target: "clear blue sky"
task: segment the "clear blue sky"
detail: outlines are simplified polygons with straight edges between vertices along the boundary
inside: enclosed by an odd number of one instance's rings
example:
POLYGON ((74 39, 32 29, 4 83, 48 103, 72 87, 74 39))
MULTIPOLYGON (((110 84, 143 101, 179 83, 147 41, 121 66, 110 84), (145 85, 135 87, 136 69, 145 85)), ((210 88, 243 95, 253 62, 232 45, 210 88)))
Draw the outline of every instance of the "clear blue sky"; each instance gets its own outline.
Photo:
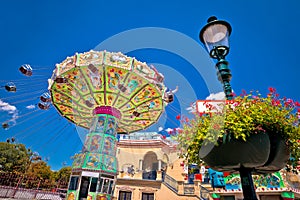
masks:
MULTIPOLYGON (((145 62, 157 64, 159 70, 165 73, 167 85, 173 89, 177 84, 181 90, 177 95, 175 103, 167 108, 162 122, 152 129, 162 126, 166 128, 177 127, 175 115, 184 113, 185 108, 196 99, 205 99, 219 84, 216 79, 213 62, 205 55, 198 38, 199 32, 209 16, 214 15, 221 19, 228 21, 232 26, 233 31, 230 40, 230 53, 227 57, 233 77, 231 83, 234 90, 238 93, 242 90, 260 90, 264 95, 269 87, 275 87, 281 95, 300 101, 299 79, 300 69, 298 61, 300 22, 300 2, 296 0, 284 1, 275 0, 271 1, 263 0, 241 1, 235 0, 225 1, 219 0, 213 1, 161 1, 157 0, 147 1, 112 1, 90 0, 85 1, 37 0, 2 0, 0 8, 0 51, 1 65, 0 82, 2 87, 8 80, 14 80, 18 87, 18 92, 12 95, 1 88, 0 95, 1 102, 16 106, 19 118, 15 126, 8 130, 0 129, 0 138, 2 142, 8 138, 14 136, 18 142, 22 142, 40 153, 43 158, 50 158, 48 162, 53 169, 59 169, 64 161, 71 165, 69 157, 81 149, 81 142, 78 136, 76 129, 60 116, 53 107, 49 111, 31 110, 24 107, 37 104, 39 95, 47 89, 47 78, 51 76, 54 65, 77 52, 82 52, 105 47, 115 51, 127 49, 127 54, 145 62), (35 70, 33 78, 27 78, 21 75, 18 71, 19 66, 25 63, 31 64, 35 70), (118 43, 111 41, 103 43, 113 36, 120 36, 122 42, 118 43), (206 80, 210 77, 202 77, 205 71, 213 72, 211 76, 214 83, 206 80), (143 41, 153 40, 153 46, 144 45, 143 41), (128 39, 121 38, 124 31, 129 31, 128 39), (207 63, 197 67, 193 66, 193 61, 194 62, 207 63), (161 48, 159 44, 168 46, 161 48), (190 42, 194 48, 189 48, 190 42), (167 31, 164 35, 162 30, 167 31)), ((13 117, 14 112, 0 111, 0 118, 2 122, 13 117)))

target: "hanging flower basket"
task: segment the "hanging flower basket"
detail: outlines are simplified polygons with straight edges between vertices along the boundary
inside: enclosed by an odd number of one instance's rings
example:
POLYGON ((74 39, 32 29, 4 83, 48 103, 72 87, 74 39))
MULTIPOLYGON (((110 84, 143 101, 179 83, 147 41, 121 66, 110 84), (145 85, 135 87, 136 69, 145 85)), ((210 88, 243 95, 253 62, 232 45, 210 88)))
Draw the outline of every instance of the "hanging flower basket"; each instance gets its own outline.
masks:
POLYGON ((270 153, 268 157, 268 161, 262 166, 258 167, 255 168, 256 172, 261 173, 272 173, 278 171, 283 168, 284 168, 287 163, 288 163, 290 156, 290 152, 288 147, 286 144, 285 140, 280 136, 272 134, 269 134, 270 144, 270 153))
POLYGON ((204 161, 208 165, 215 170, 220 171, 232 171, 241 167, 242 166, 246 168, 254 168, 259 166, 263 166, 267 161, 270 153, 270 141, 268 135, 264 133, 259 133, 261 134, 256 134, 248 138, 246 142, 242 140, 232 139, 231 141, 215 146, 210 150, 208 154, 203 153, 204 149, 209 148, 209 144, 207 147, 203 146, 200 149, 199 155, 200 159, 204 161))
POLYGON ((234 139, 228 142, 215 146, 207 153, 201 149, 205 149, 204 145, 200 150, 199 155, 200 159, 204 161, 208 165, 215 170, 220 171, 235 171, 242 167, 247 168, 254 169, 258 173, 271 173, 279 170, 283 168, 286 164, 289 158, 289 151, 287 146, 282 138, 273 137, 266 133, 252 134, 246 141, 234 139))
MULTIPOLYGON (((183 130, 177 136, 181 156, 191 163, 199 163, 204 162, 215 170, 222 171, 231 171, 239 169, 241 167, 250 168, 259 173, 268 173, 278 171, 287 165, 287 169, 296 169, 297 163, 300 157, 300 141, 299 143, 300 133, 299 121, 300 115, 300 103, 286 98, 279 98, 279 96, 273 88, 269 88, 270 91, 266 97, 262 97, 258 92, 247 94, 244 92, 231 101, 227 101, 223 106, 222 112, 214 112, 207 114, 196 115, 194 119, 188 120, 183 118, 183 130)), ((212 105, 207 105, 210 109, 212 105)))

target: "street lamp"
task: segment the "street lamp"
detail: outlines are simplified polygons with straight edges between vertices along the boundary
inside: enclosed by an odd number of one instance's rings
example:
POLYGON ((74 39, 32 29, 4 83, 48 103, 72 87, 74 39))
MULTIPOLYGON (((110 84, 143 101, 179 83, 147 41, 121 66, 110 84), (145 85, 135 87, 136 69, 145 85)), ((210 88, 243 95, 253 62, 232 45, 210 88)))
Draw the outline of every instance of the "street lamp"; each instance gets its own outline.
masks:
POLYGON ((233 98, 231 84, 230 86, 231 74, 230 70, 228 67, 229 63, 225 60, 225 56, 229 53, 229 37, 231 33, 232 29, 229 23, 225 21, 218 20, 214 15, 207 20, 207 24, 201 29, 199 37, 201 42, 203 43, 211 57, 218 60, 216 64, 218 79, 223 84, 223 88, 227 99, 230 100, 233 98))
MULTIPOLYGON (((232 89, 230 83, 231 77, 231 73, 228 67, 228 62, 224 59, 229 52, 229 37, 231 33, 232 29, 230 24, 226 21, 218 20, 214 15, 207 20, 207 24, 201 29, 199 36, 200 40, 204 45, 206 47, 209 54, 213 59, 217 59, 218 61, 216 64, 218 79, 223 85, 223 87, 227 100, 232 100, 233 98, 232 89)), ((253 183, 252 177, 251 175, 252 169, 245 168, 242 166, 238 169, 234 169, 240 171, 241 183, 245 200, 257 200, 255 189, 253 183)))

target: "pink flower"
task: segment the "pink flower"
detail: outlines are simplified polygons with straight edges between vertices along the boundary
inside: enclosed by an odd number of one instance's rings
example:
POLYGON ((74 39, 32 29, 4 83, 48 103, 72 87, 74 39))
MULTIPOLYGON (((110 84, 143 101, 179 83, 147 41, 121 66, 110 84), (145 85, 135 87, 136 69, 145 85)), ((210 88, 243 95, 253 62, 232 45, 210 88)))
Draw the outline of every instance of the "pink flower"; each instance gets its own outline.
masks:
POLYGON ((239 96, 243 96, 247 95, 247 93, 243 88, 241 95, 239 96))
POLYGON ((267 131, 260 126, 259 127, 258 125, 257 130, 265 132, 267 131))
POLYGON ((179 133, 182 133, 184 131, 181 129, 177 129, 178 134, 179 133))
POLYGON ((219 130, 220 129, 220 125, 218 124, 214 124, 213 127, 214 129, 219 130))
POLYGON ((287 99, 284 104, 286 108, 287 107, 290 107, 294 106, 294 103, 292 99, 287 99))
POLYGON ((237 95, 233 92, 229 95, 235 97, 237 95))
POLYGON ((290 104, 294 103, 293 102, 293 100, 291 99, 287 99, 286 102, 290 104))

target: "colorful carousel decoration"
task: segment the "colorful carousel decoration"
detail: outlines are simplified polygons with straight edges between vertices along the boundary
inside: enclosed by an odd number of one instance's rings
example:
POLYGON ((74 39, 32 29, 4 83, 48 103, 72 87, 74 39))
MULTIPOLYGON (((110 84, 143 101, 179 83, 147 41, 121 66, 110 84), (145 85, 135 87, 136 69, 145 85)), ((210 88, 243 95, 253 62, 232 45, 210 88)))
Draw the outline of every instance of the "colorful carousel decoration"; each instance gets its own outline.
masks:
POLYGON ((72 167, 72 172, 69 184, 67 199, 102 199, 100 200, 112 199, 117 173, 117 162, 116 157, 117 141, 116 137, 118 133, 130 133, 145 129, 158 121, 159 118, 163 112, 165 106, 173 100, 173 96, 165 86, 163 82, 165 77, 156 70, 154 66, 150 66, 133 58, 125 56, 121 53, 112 53, 104 51, 90 51, 85 53, 78 53, 73 56, 66 58, 62 63, 57 64, 52 76, 49 80, 49 90, 51 94, 51 99, 53 104, 62 116, 78 126, 89 129, 81 153, 75 155, 72 167))

